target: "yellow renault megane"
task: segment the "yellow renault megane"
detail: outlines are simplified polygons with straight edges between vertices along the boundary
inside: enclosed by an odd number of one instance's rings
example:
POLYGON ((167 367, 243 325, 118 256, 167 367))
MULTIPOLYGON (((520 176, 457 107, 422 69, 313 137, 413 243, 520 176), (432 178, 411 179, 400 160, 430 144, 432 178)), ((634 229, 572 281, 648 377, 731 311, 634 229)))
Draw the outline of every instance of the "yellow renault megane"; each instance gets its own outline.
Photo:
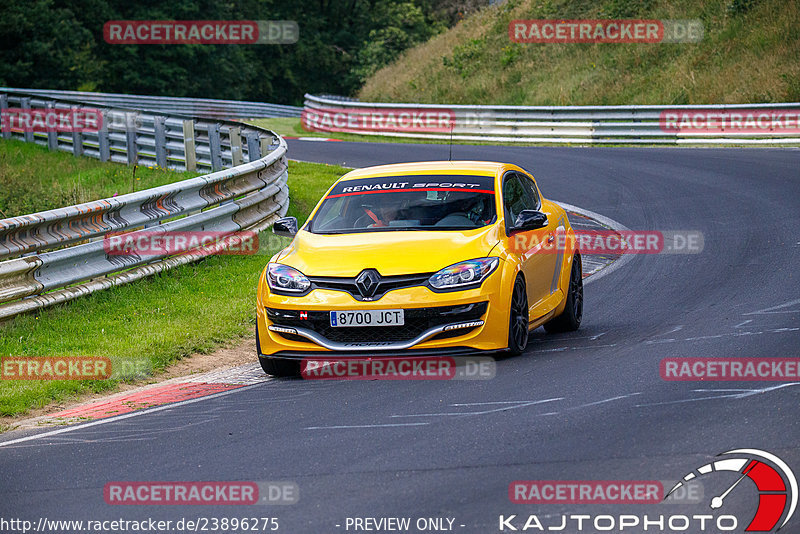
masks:
POLYGON ((271 258, 258 283, 256 340, 259 359, 266 373, 279 376, 298 375, 302 358, 313 357, 450 356, 502 350, 518 355, 526 348, 529 331, 543 324, 548 332, 575 330, 581 324, 583 295, 581 260, 565 210, 543 198, 531 173, 513 164, 466 161, 448 161, 387 165, 354 170, 340 178, 321 199, 302 228, 292 216, 274 222, 274 233, 294 237, 290 245, 271 258))

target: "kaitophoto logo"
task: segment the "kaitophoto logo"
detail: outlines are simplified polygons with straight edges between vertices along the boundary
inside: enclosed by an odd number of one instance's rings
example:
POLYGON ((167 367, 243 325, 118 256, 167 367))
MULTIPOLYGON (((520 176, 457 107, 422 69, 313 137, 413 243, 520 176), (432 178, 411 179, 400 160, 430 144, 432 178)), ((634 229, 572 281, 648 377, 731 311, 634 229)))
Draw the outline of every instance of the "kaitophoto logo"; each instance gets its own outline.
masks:
POLYGON ((746 477, 756 486, 758 493, 758 503, 754 517, 747 526, 745 532, 777 532, 787 524, 795 512, 798 501, 798 484, 794 473, 784 461, 775 455, 765 451, 756 449, 735 449, 717 455, 727 457, 701 466, 684 476, 667 494, 666 499, 686 483, 719 473, 731 472, 737 475, 736 481, 721 494, 712 498, 709 505, 712 510, 720 509, 728 496, 746 477))
POLYGON ((249 21, 245 20, 235 21, 208 20, 198 21, 135 20, 113 20, 105 23, 103 29, 104 40, 110 44, 136 44, 140 45, 155 44, 238 44, 246 45, 261 44, 295 44, 299 38, 299 27, 296 21, 249 21))
POLYGON ((702 40, 704 33, 704 27, 701 20, 653 20, 631 19, 534 19, 530 20, 514 20, 509 23, 508 32, 510 40, 517 43, 618 43, 695 43, 702 40))
MULTIPOLYGON (((713 511, 721 511, 729 495, 735 490, 746 491, 741 483, 747 479, 756 486, 757 500, 755 513, 744 532, 777 532, 786 525, 795 513, 798 500, 798 486, 796 476, 783 460, 768 452, 756 449, 736 449, 719 454, 720 459, 701 466, 682 477, 661 499, 663 485, 655 481, 515 481, 509 487, 509 500, 519 504, 562 504, 566 503, 595 504, 657 503, 672 504, 706 504, 713 511), (711 499, 687 497, 687 488, 700 486, 719 488, 711 499), (684 496, 674 499, 683 492, 684 496)), ((719 513, 640 514, 632 513, 606 513, 594 514, 563 513, 542 515, 531 514, 526 517, 515 514, 498 516, 498 528, 500 532, 518 531, 615 532, 626 533, 667 532, 739 532, 739 519, 734 515, 719 513)))

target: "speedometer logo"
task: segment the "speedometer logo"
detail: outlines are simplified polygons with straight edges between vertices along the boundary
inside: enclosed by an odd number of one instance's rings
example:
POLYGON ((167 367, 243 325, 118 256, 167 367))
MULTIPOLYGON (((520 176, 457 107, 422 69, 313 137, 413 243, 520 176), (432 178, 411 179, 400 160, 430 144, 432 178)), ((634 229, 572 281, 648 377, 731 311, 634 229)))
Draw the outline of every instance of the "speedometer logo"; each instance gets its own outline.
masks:
POLYGON ((773 530, 783 517, 783 520, 775 531, 780 530, 790 519, 794 513, 798 503, 798 483, 794 474, 785 462, 773 454, 758 449, 736 449, 721 454, 718 456, 735 456, 716 461, 702 466, 684 476, 666 495, 665 499, 687 482, 715 472, 735 472, 740 474, 736 481, 721 493, 712 498, 708 506, 715 510, 722 508, 728 495, 735 490, 745 478, 749 478, 758 488, 758 507, 752 520, 746 529, 746 532, 768 532, 773 530))

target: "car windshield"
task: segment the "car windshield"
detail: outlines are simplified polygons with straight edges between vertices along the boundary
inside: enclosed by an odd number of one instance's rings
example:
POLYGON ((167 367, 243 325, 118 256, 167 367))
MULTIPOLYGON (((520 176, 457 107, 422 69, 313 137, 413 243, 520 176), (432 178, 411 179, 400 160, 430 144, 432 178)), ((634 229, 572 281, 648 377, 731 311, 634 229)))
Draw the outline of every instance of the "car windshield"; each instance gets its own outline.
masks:
POLYGON ((429 176, 414 175, 347 180, 339 182, 326 197, 307 229, 312 233, 323 234, 409 230, 461 230, 478 228, 490 224, 496 220, 494 189, 494 178, 490 176, 439 175, 429 176))

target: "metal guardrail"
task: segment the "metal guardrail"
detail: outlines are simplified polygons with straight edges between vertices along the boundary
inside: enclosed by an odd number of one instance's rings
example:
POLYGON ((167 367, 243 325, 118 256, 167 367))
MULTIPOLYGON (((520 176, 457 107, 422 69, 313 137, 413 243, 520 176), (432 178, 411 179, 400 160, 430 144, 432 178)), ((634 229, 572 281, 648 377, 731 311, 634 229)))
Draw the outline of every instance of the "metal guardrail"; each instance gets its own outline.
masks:
POLYGON ((105 93, 35 89, 21 89, 0 87, 0 93, 30 95, 60 99, 67 99, 86 104, 116 108, 125 108, 154 113, 176 114, 219 119, 244 119, 278 117, 301 117, 302 107, 255 102, 211 99, 153 96, 105 93))
POLYGON ((303 115, 303 124, 306 129, 327 132, 344 132, 373 135, 447 140, 451 138, 464 141, 545 143, 612 144, 701 144, 724 145, 761 144, 800 144, 800 132, 766 131, 757 133, 700 131, 686 132, 668 131, 662 128, 661 113, 667 111, 710 111, 761 110, 768 112, 800 109, 800 103, 713 105, 593 106, 491 106, 372 103, 306 94, 303 115), (414 111, 448 116, 452 127, 425 129, 412 124, 414 111))
MULTIPOLYGON (((3 138, 15 138, 47 146, 52 150, 62 150, 107 161, 160 167, 183 171, 207 170, 214 171, 259 158, 271 138, 263 135, 264 130, 236 122, 206 119, 177 114, 156 114, 129 109, 92 106, 102 111, 102 127, 97 132, 42 132, 5 129, 2 133, 3 138)), ((66 110, 86 107, 85 103, 63 98, 56 99, 35 95, 11 94, 0 92, 0 115, 8 108, 66 110)))
MULTIPOLYGON (((269 130, 230 122, 204 122, 184 117, 154 115, 119 109, 103 109, 104 125, 96 134, 78 133, 3 131, 3 138, 17 138, 48 146, 52 150, 67 150, 76 154, 125 163, 153 164, 181 170, 208 167, 221 169, 210 174, 146 190, 62 208, 0 220, 0 295, 0 320, 64 301, 102 289, 126 283, 207 256, 207 250, 199 249, 176 255, 108 255, 102 239, 109 233, 133 232, 209 231, 230 235, 243 230, 259 232, 286 213, 289 202, 286 141, 269 130)), ((0 94, 0 114, 8 107, 69 109, 76 104, 63 100, 44 100, 34 96, 0 94)))

